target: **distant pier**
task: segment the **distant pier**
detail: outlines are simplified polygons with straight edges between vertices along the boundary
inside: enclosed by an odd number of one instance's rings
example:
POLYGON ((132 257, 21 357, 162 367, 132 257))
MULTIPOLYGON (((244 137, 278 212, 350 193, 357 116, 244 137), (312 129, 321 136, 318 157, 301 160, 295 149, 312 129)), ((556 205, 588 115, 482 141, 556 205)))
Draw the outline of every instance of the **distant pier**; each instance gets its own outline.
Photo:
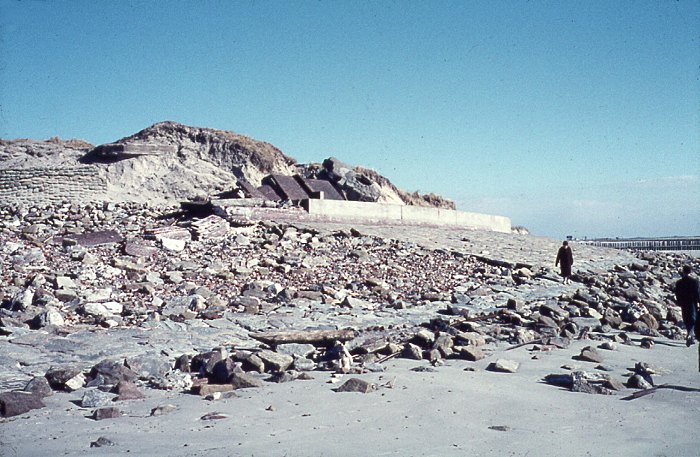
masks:
POLYGON ((700 251, 700 237, 657 237, 655 238, 605 238, 586 240, 578 240, 576 242, 595 246, 621 249, 640 250, 663 251, 700 251))

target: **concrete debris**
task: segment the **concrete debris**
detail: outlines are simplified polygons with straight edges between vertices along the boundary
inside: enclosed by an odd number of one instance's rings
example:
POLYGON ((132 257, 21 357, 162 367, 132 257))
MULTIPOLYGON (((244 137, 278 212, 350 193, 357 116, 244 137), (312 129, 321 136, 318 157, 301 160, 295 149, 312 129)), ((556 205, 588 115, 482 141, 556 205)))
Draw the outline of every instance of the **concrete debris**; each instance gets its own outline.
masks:
MULTIPOLYGON (((422 244, 381 229, 309 226, 285 212, 287 219, 256 220, 245 214, 246 225, 231 223, 243 214, 216 207, 202 219, 181 219, 176 208, 129 204, 54 205, 46 207, 0 207, 0 276, 5 286, 0 293, 0 386, 3 415, 15 415, 43 406, 41 399, 55 391, 75 392, 84 408, 95 408, 95 420, 119 417, 119 409, 105 407, 114 398, 124 400, 148 397, 150 388, 191 393, 210 399, 225 398, 239 389, 260 389, 269 383, 293 382, 314 377, 308 374, 368 376, 347 380, 336 391, 372 392, 375 378, 390 368, 386 362, 395 357, 419 361, 422 370, 467 360, 473 369, 517 373, 521 358, 488 360, 497 350, 526 347, 533 360, 549 351, 569 351, 587 344, 574 359, 601 364, 603 350, 620 354, 619 344, 653 348, 657 337, 683 341, 682 317, 669 294, 670 279, 686 259, 665 252, 638 259, 628 253, 580 268, 571 287, 552 282, 556 275, 543 261, 519 258, 520 246, 495 254, 465 252, 463 240, 449 248, 427 247, 435 233, 427 230, 422 244), (22 369, 25 363, 46 376, 37 378, 22 369)), ((571 374, 546 376, 545 382, 577 392, 608 394, 627 388, 611 375, 598 376, 574 367, 571 374)), ((628 388, 648 389, 659 371, 640 362, 625 384, 628 388)), ((355 179, 335 162, 328 164, 338 181, 355 179)))

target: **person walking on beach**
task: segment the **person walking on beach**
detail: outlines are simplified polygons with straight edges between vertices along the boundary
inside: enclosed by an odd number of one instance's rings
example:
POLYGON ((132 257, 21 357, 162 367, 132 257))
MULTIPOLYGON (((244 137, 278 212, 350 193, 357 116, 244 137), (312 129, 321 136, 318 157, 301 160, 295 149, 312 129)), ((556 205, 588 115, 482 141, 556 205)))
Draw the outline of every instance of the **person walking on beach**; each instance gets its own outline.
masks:
POLYGON ((563 278, 563 283, 566 284, 570 282, 571 271, 571 267, 573 263, 573 254, 571 249, 568 245, 568 241, 563 241, 563 245, 559 248, 555 263, 555 266, 560 265, 561 275, 563 278))
POLYGON ((682 270, 681 279, 676 282, 674 290, 676 298, 676 303, 682 308, 682 318, 687 331, 687 338, 686 343, 688 347, 695 343, 695 336, 700 337, 700 326, 697 321, 698 307, 700 304, 700 285, 699 281, 691 276, 692 270, 689 265, 685 265, 682 270))

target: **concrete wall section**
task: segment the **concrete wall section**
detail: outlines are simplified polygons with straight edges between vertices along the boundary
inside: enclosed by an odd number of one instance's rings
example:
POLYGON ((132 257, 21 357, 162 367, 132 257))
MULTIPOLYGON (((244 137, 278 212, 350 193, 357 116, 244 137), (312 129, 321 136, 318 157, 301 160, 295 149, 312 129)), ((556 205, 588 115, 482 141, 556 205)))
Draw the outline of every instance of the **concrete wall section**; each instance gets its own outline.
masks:
POLYGON ((353 219, 357 218, 364 219, 380 220, 401 221, 402 217, 401 205, 382 204, 352 201, 325 200, 315 199, 304 200, 303 205, 309 214, 323 216, 330 218, 348 218, 353 219))
POLYGON ((501 216, 442 209, 402 205, 346 201, 309 199, 304 201, 303 205, 309 214, 330 219, 362 219, 382 221, 390 221, 414 224, 452 225, 462 227, 495 231, 507 233, 511 231, 511 222, 509 218, 501 216))
POLYGON ((0 204, 19 204, 58 203, 65 201, 89 201, 103 198, 105 190, 105 183, 100 177, 96 168, 88 166, 49 169, 45 168, 17 169, 0 169, 0 204))
POLYGON ((502 216, 468 212, 452 211, 454 213, 455 224, 461 226, 472 226, 476 228, 488 228, 494 231, 508 233, 511 231, 511 222, 510 218, 502 216))

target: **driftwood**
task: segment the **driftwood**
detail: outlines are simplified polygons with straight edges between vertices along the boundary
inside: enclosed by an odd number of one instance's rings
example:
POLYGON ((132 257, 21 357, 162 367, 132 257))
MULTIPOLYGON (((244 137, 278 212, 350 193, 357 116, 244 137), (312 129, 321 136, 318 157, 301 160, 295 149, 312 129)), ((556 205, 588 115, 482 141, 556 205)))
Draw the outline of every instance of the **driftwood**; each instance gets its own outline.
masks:
POLYGON ((544 339, 536 339, 536 340, 520 343, 509 347, 505 349, 505 351, 509 351, 518 348, 529 345, 542 344, 544 343, 544 339))
POLYGON ((377 361, 377 363, 382 363, 393 358, 397 356, 401 353, 401 351, 397 351, 386 356, 377 361))
POLYGON ((664 384, 657 386, 651 388, 638 391, 626 397, 622 398, 622 400, 631 400, 645 396, 653 393, 660 389, 669 389, 682 391, 687 392, 700 392, 700 389, 677 385, 664 384))
POLYGON ((281 344, 292 343, 327 344, 337 341, 347 341, 353 339, 356 335, 355 330, 349 329, 341 330, 321 330, 299 331, 275 331, 250 333, 249 336, 257 340, 273 346, 281 344))

